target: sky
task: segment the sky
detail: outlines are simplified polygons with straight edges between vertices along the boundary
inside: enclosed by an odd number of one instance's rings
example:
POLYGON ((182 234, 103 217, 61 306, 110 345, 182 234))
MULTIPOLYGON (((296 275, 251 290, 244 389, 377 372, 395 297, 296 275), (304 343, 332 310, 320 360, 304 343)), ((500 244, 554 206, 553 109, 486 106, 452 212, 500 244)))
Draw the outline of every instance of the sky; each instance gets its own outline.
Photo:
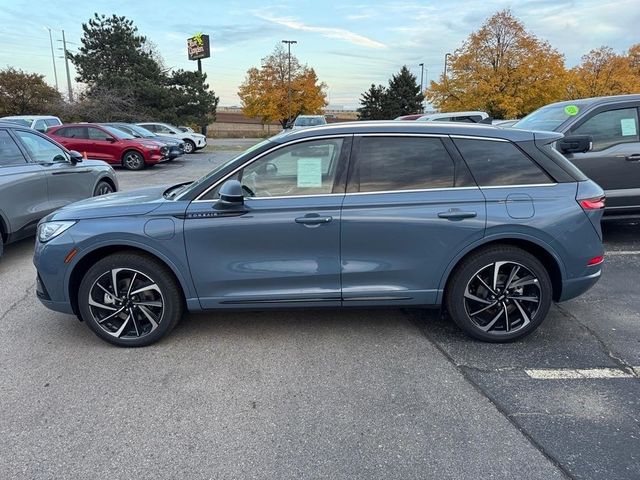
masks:
MULTIPOLYGON (((384 83, 405 64, 420 79, 420 62, 425 64, 425 84, 442 73, 445 53, 453 51, 492 14, 509 7, 530 32, 548 41, 563 54, 568 67, 575 66, 586 52, 605 44, 620 52, 640 41, 637 28, 640 23, 640 0, 521 0, 398 0, 394 1, 276 0, 272 3, 252 0, 239 1, 227 0, 154 1, 0 0, 0 69, 9 66, 45 75, 47 81, 54 86, 53 65, 47 27, 51 28, 56 58, 61 56, 61 30, 64 30, 69 49, 73 52, 81 44, 82 26, 94 13, 123 15, 133 20, 139 31, 155 44, 168 67, 196 70, 196 62, 187 60, 186 39, 199 32, 211 35, 212 57, 202 61, 210 86, 220 98, 220 106, 240 105, 237 90, 248 69, 257 65, 283 39, 298 41, 291 49, 299 60, 315 69, 320 79, 328 85, 328 101, 332 106, 357 107, 359 96, 373 83, 384 83)), ((64 59, 55 58, 60 89, 66 88, 64 59)), ((74 84, 74 67, 70 64, 74 84)))

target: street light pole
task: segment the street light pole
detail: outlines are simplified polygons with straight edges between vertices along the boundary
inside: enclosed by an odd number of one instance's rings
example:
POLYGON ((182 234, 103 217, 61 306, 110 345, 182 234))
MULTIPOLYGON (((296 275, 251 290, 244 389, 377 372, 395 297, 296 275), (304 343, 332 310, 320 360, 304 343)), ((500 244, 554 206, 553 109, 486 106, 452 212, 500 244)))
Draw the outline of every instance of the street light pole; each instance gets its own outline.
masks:
POLYGON ((291 44, 297 44, 297 41, 293 40, 282 40, 282 44, 283 43, 287 44, 288 50, 288 126, 291 122, 291 44))
POLYGON ((54 74, 56 89, 57 90, 59 91, 57 72, 55 60, 54 50, 52 38, 51 28, 47 27, 46 27, 49 33, 51 51, 53 66, 54 74))
POLYGON ((420 63, 419 65, 421 68, 420 87, 420 93, 423 97, 422 102, 421 100, 422 110, 423 114, 424 112, 424 84, 423 80, 424 76, 424 63, 420 63))

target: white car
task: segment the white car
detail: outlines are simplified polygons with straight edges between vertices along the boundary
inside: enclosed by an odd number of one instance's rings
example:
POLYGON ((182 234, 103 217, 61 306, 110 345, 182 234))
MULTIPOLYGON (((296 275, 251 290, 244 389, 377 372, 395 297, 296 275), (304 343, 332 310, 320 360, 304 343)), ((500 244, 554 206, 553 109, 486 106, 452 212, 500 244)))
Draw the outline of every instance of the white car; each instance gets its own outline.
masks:
POLYGON ((415 120, 418 122, 426 122, 439 121, 452 122, 475 123, 479 123, 484 120, 486 121, 489 117, 488 113, 481 111, 462 111, 460 112, 433 113, 424 115, 415 120))
POLYGON ((327 123, 326 119, 324 115, 299 115, 290 127, 292 130, 296 130, 309 127, 325 125, 327 123))
POLYGON ((42 133, 45 133, 48 128, 54 126, 62 125, 62 121, 56 116, 32 115, 18 115, 14 116, 8 116, 0 118, 0 120, 7 121, 29 127, 42 133))
POLYGON ((206 136, 198 133, 190 132, 183 132, 173 125, 157 122, 144 122, 136 124, 151 131, 156 134, 166 136, 170 136, 184 141, 184 152, 188 154, 192 153, 203 148, 207 145, 207 141, 206 136))

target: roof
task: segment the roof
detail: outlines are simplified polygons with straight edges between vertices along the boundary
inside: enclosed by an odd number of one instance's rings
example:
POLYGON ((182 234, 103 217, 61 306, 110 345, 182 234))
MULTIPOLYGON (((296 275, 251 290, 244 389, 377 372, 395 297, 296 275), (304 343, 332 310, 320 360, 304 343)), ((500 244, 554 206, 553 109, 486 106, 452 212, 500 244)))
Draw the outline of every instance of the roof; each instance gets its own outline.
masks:
POLYGON ((640 102, 640 94, 628 94, 624 95, 618 95, 595 97, 576 99, 553 103, 546 105, 543 108, 551 106, 574 105, 581 105, 581 106, 612 103, 623 101, 627 101, 640 102))
MULTIPOLYGON (((534 140, 534 132, 526 130, 521 130, 506 128, 500 128, 485 124, 479 124, 448 122, 422 122, 418 123, 414 121, 356 121, 330 124, 291 131, 287 131, 272 138, 271 140, 280 143, 297 139, 326 135, 363 134, 369 133, 384 134, 422 134, 468 136, 505 139, 511 141, 529 141, 534 140)), ((557 132, 535 132, 535 138, 539 140, 561 138, 557 132)))
POLYGON ((58 117, 51 115, 14 115, 12 116, 7 116, 0 118, 0 120, 3 119, 27 119, 31 120, 46 119, 58 119, 58 117))

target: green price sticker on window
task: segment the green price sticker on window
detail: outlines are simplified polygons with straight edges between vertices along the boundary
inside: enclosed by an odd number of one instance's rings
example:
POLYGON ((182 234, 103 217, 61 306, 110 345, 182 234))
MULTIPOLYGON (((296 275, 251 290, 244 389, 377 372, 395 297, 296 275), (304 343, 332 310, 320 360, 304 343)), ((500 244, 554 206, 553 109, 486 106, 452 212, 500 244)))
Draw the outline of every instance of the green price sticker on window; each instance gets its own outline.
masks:
POLYGON ((579 108, 575 105, 569 105, 564 108, 565 113, 569 116, 574 116, 578 114, 579 110, 579 108))

